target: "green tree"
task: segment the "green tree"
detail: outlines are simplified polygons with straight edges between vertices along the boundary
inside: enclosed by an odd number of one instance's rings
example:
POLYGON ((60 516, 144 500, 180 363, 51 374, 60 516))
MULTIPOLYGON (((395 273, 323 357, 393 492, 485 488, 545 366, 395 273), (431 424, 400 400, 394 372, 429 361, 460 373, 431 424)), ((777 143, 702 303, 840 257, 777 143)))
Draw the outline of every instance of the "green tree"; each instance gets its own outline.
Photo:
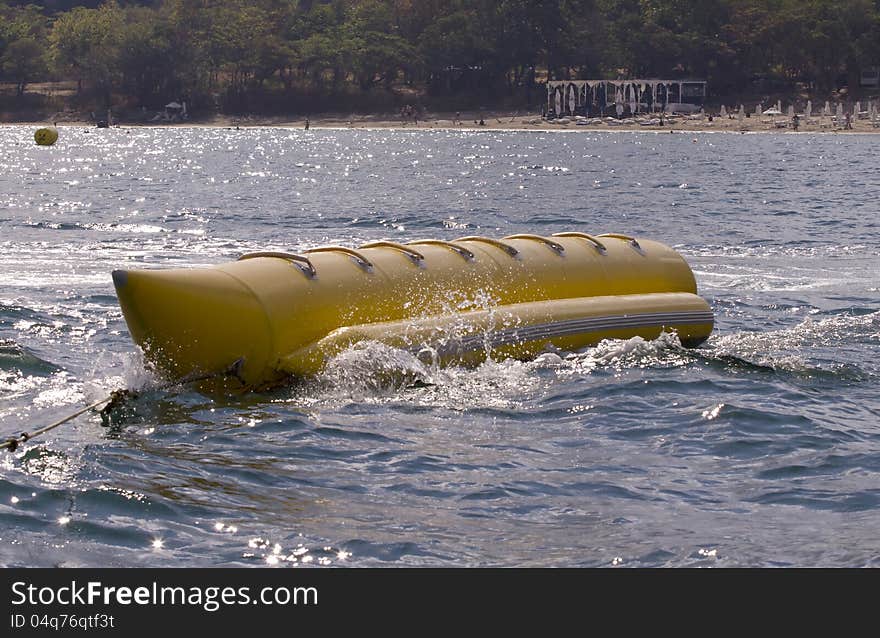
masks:
POLYGON ((111 91, 120 74, 119 58, 124 22, 123 12, 114 0, 110 0, 97 9, 75 8, 69 12, 59 15, 53 25, 49 38, 51 58, 57 71, 72 73, 77 79, 80 94, 85 80, 90 81, 109 107, 111 91))
POLYGON ((220 3, 212 8, 210 16, 211 22, 208 37, 208 44, 213 64, 227 79, 229 91, 241 95, 256 71, 260 68, 267 42, 272 36, 271 30, 272 26, 268 13, 256 3, 245 0, 236 0, 231 2, 220 3))
POLYGON ((291 51, 296 51, 296 65, 302 78, 310 82, 314 88, 323 88, 325 74, 332 73, 334 89, 342 82, 346 74, 343 51, 339 43, 342 39, 342 25, 345 19, 344 8, 339 2, 334 4, 317 4, 311 7, 304 6, 293 15, 286 30, 285 39, 291 51))
POLYGON ((45 76, 48 72, 44 48, 46 33, 46 18, 41 14, 40 7, 33 5, 10 7, 3 3, 0 7, 0 69, 5 77, 15 82, 17 96, 23 96, 27 83, 45 76))
POLYGON ((146 106, 159 106, 169 99, 176 99, 180 89, 176 74, 177 57, 171 43, 169 26, 161 13, 142 7, 132 7, 124 11, 124 20, 119 38, 118 59, 119 71, 121 75, 121 88, 125 93, 136 97, 138 104, 146 106))
POLYGON ((452 92, 454 85, 463 83, 467 87, 472 88, 476 85, 482 84, 483 68, 492 51, 486 37, 477 13, 473 9, 461 8, 453 13, 440 17, 423 31, 419 40, 419 49, 428 74, 428 81, 435 91, 452 92))
POLYGON ((146 105, 169 99, 186 99, 191 106, 220 104, 259 109, 282 96, 287 104, 298 90, 320 99, 357 88, 364 94, 405 85, 437 94, 459 93, 474 100, 509 98, 530 101, 538 77, 696 77, 708 79, 711 88, 729 93, 752 91, 760 79, 779 91, 805 85, 827 94, 845 79, 854 90, 861 69, 880 64, 880 0, 132 0, 108 1, 45 0, 40 6, 0 1, 0 72, 23 92, 27 83, 45 74, 45 59, 60 76, 77 80, 108 100, 113 90, 146 105), (54 16, 50 30, 46 15, 54 16))
POLYGON ((212 58, 208 38, 212 26, 210 9, 214 4, 213 0, 164 0, 160 10, 160 22, 164 31, 164 35, 168 40, 173 61, 170 72, 171 76, 166 79, 167 85, 176 89, 179 94, 188 96, 193 105, 216 105, 214 91, 218 83, 218 63, 212 58))
POLYGON ((401 71, 412 68, 418 64, 417 53, 414 47, 398 34, 392 18, 392 8, 389 3, 382 0, 363 0, 350 8, 342 28, 338 31, 341 41, 337 43, 341 50, 345 62, 361 89, 368 90, 377 84, 384 84, 387 88, 401 71))
POLYGON ((43 46, 35 39, 28 37, 11 42, 0 59, 0 64, 6 76, 12 78, 16 83, 16 93, 19 97, 24 95, 26 84, 35 78, 44 75, 47 69, 43 46))

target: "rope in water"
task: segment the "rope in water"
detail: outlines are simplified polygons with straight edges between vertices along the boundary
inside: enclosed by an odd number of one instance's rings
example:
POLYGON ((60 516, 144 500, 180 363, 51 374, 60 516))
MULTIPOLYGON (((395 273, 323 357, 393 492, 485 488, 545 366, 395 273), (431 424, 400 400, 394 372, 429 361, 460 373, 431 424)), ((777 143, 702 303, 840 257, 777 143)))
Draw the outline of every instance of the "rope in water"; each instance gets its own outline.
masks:
MULTIPOLYGON (((67 423, 87 412, 95 409, 103 404, 107 404, 99 411, 104 425, 108 425, 111 412, 129 399, 135 399, 139 396, 136 391, 127 389, 118 389, 111 392, 108 396, 85 407, 51 424, 30 432, 24 432, 16 436, 11 437, 0 444, 0 449, 5 449, 11 452, 17 451, 18 447, 31 439, 46 433, 67 423)), ((243 359, 239 359, 228 368, 218 373, 191 375, 182 379, 159 386, 154 390, 161 391, 191 383, 233 376, 240 379, 240 371, 243 364, 243 359)))
POLYGON ((49 425, 32 432, 24 432, 17 436, 8 439, 0 445, 0 449, 7 449, 12 452, 16 451, 20 445, 35 437, 39 436, 56 428, 74 419, 82 414, 91 410, 102 404, 112 400, 112 395, 83 408, 64 418, 49 425))

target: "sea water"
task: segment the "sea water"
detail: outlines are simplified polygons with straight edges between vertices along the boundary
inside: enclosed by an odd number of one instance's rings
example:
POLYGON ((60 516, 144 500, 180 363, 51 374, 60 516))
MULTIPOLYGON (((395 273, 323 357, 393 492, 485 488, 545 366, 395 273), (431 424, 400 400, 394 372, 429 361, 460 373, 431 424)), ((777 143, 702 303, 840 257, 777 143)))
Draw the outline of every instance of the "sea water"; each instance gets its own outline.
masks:
POLYGON ((0 564, 8 566, 880 566, 880 164, 877 135, 834 135, 489 131, 63 127, 54 147, 37 147, 30 127, 0 126, 0 433, 4 438, 49 424, 122 386, 142 391, 109 428, 89 413, 0 457, 0 564), (684 254, 716 316, 716 330, 705 346, 686 351, 671 334, 655 340, 607 341, 585 351, 542 355, 533 361, 492 360, 475 369, 434 369, 406 352, 366 343, 340 354, 321 377, 298 385, 223 399, 184 388, 161 390, 133 344, 114 296, 112 269, 190 267, 221 263, 253 250, 299 250, 330 243, 354 246, 367 241, 559 232, 619 232, 666 242, 684 254))

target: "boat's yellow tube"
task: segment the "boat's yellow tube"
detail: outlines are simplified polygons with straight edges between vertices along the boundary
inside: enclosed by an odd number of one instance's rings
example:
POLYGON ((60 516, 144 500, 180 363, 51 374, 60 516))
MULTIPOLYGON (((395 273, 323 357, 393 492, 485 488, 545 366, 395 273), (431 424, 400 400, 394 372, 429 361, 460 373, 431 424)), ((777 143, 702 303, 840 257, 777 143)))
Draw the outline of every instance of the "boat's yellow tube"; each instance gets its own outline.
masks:
POLYGON ((173 378, 221 371, 243 358, 238 374, 247 388, 270 384, 290 375, 310 375, 319 372, 331 356, 358 340, 371 339, 427 353, 441 361, 478 361, 491 352, 500 356, 529 357, 549 346, 565 349, 583 348, 604 338, 655 337, 663 330, 677 332, 684 345, 697 345, 713 331, 713 315, 707 303, 697 296, 694 275, 680 254, 657 242, 613 235, 595 237, 581 233, 561 233, 552 237, 515 235, 499 240, 471 236, 451 242, 425 240, 407 243, 376 242, 353 249, 338 247, 315 248, 301 254, 254 253, 228 264, 199 269, 115 271, 112 276, 130 332, 150 360, 173 378))

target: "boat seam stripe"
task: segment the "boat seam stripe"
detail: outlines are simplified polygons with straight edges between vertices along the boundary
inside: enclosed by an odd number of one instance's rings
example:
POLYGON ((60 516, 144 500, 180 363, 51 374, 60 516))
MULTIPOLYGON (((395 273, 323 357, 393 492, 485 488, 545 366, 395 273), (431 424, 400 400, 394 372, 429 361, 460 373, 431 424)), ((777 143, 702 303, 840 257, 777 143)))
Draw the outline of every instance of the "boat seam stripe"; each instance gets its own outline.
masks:
POLYGON ((487 346, 495 347, 550 338, 569 336, 587 332, 598 332, 617 329, 648 326, 697 325, 714 323, 714 314, 710 311, 650 313, 634 315, 604 316, 574 319, 492 331, 487 334, 482 333, 468 335, 449 344, 444 348, 444 353, 472 351, 487 346))

